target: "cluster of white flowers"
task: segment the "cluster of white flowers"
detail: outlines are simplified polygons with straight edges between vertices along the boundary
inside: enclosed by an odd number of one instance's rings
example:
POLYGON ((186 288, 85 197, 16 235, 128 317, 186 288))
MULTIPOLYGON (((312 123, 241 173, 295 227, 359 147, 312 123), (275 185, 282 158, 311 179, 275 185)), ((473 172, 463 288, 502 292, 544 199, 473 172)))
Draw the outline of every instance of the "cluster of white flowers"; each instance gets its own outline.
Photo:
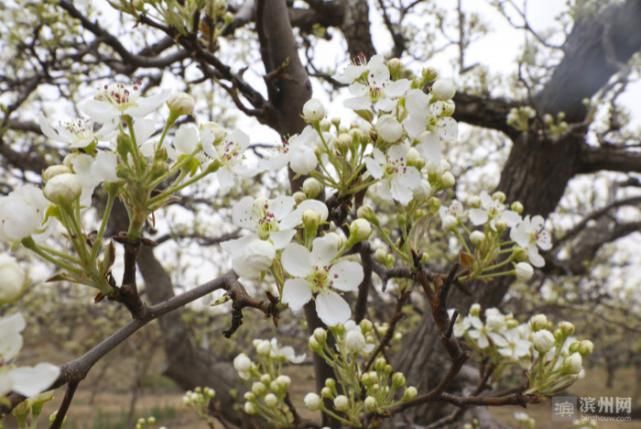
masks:
POLYGON ((513 275, 523 281, 529 280, 534 274, 533 266, 539 268, 545 266, 545 261, 540 252, 548 250, 552 247, 551 237, 545 229, 545 220, 540 216, 522 216, 523 206, 518 202, 513 202, 509 207, 505 203, 505 196, 501 191, 490 195, 484 191, 477 197, 472 197, 466 205, 455 199, 448 207, 442 206, 438 209, 443 227, 457 236, 465 251, 474 260, 468 267, 468 279, 487 279, 502 275, 513 275), (471 225, 478 229, 469 229, 468 220, 471 225))
POLYGON ((60 369, 56 366, 49 363, 41 363, 33 367, 18 367, 13 363, 23 344, 23 338, 21 333, 25 327, 25 320, 19 312, 11 315, 0 318, 0 403, 4 396, 11 392, 15 392, 26 397, 34 396, 47 389, 53 384, 60 374, 60 369))
POLYGON ((375 348, 380 334, 369 320, 365 319, 358 324, 351 320, 330 328, 329 332, 333 337, 333 342, 328 340, 328 331, 318 327, 309 338, 309 348, 332 367, 336 378, 325 379, 325 385, 319 393, 309 392, 304 399, 305 406, 312 411, 321 410, 333 416, 348 426, 357 426, 363 413, 374 413, 383 414, 387 410, 405 401, 413 399, 417 394, 416 388, 406 385, 405 376, 399 372, 393 372, 392 366, 382 357, 376 358, 369 369, 366 364, 375 348), (338 414, 326 408, 324 400, 331 401, 338 414))
POLYGON ((183 404, 194 410, 198 417, 210 426, 213 426, 214 421, 210 414, 210 403, 214 398, 216 394, 213 388, 205 387, 196 387, 193 391, 191 390, 187 391, 183 396, 183 404))
POLYGON ((244 394, 245 403, 243 409, 247 414, 260 416, 276 427, 290 427, 295 417, 286 402, 286 398, 291 381, 289 376, 282 374, 282 368, 285 363, 300 363, 305 359, 305 355, 296 355, 294 349, 289 346, 281 347, 275 338, 268 340, 257 339, 252 342, 256 353, 256 360, 252 361, 246 354, 242 353, 235 357, 233 365, 240 378, 246 381, 251 387, 249 391, 244 394))
POLYGON ((488 359, 496 365, 494 377, 498 378, 502 371, 516 364, 526 371, 528 378, 528 393, 537 393, 549 396, 569 386, 584 374, 582 359, 593 352, 593 344, 588 340, 576 340, 573 336, 576 327, 569 322, 560 322, 555 326, 542 314, 535 315, 526 323, 520 323, 510 314, 504 314, 495 308, 487 308, 484 313, 484 320, 481 320, 481 306, 475 303, 471 308, 468 315, 456 321, 453 331, 454 336, 465 340, 465 344, 481 356, 488 359))

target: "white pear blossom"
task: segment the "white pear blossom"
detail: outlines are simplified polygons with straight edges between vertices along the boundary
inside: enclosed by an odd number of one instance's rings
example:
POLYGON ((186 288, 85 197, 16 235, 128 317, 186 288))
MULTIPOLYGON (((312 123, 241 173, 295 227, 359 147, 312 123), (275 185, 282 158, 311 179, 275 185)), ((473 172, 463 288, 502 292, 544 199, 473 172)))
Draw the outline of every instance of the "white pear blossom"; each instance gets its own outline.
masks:
POLYGON ((137 83, 130 86, 121 83, 105 84, 96 95, 92 98, 87 99, 80 103, 78 107, 80 111, 95 121, 104 124, 111 124, 118 120, 121 115, 128 115, 134 118, 141 118, 158 109, 165 101, 169 97, 168 93, 162 91, 147 97, 140 95, 140 85, 137 83))
POLYGON ((257 279, 271 266, 276 253, 276 249, 270 241, 260 239, 253 235, 249 235, 239 239, 227 241, 221 244, 221 247, 231 255, 232 259, 232 267, 239 276, 250 279, 257 279))
POLYGON ((25 320, 19 312, 12 315, 0 318, 0 371, 0 398, 12 391, 27 397, 34 396, 50 387, 59 376, 60 370, 57 366, 47 363, 41 363, 33 367, 16 367, 12 363, 23 345, 23 339, 21 333, 25 327, 25 320))
POLYGON ((317 122, 323 119, 326 115, 326 111, 324 105, 318 100, 312 98, 305 103, 303 107, 302 113, 303 117, 306 122, 311 123, 317 122))
POLYGON ((220 140, 216 140, 216 134, 210 133, 203 136, 202 142, 205 153, 213 160, 219 161, 221 165, 217 171, 216 176, 220 185, 220 191, 225 194, 232 188, 235 182, 235 176, 247 177, 251 177, 259 172, 255 168, 251 169, 246 163, 247 158, 245 152, 250 143, 249 136, 240 130, 235 130, 228 133, 220 140))
POLYGON ((451 79, 442 78, 435 81, 432 86, 431 92, 437 99, 442 100, 448 100, 454 97, 456 91, 456 87, 454 83, 451 79))
POLYGON ((375 148, 372 153, 372 155, 365 158, 365 164, 370 175, 375 179, 380 179, 383 186, 381 188, 383 198, 394 199, 405 206, 412 199, 414 190, 420 186, 421 178, 420 172, 414 167, 407 165, 407 153, 411 147, 406 143, 402 143, 389 148, 386 154, 375 148))
POLYGON ((485 224, 489 220, 490 227, 495 231, 497 222, 505 223, 507 226, 512 227, 518 223, 521 219, 520 215, 512 210, 506 209, 505 205, 499 201, 494 199, 485 191, 483 191, 480 196, 480 208, 471 208, 468 212, 470 221, 477 226, 485 224))
POLYGON ((396 119, 393 115, 382 115, 378 120, 375 126, 375 129, 379 137, 380 137, 386 142, 390 143, 394 143, 398 141, 403 134, 403 129, 400 123, 396 119))
POLYGON ((11 256, 7 254, 0 254, 0 304, 4 304, 13 302, 19 297, 26 286, 27 280, 27 274, 20 264, 11 256))
POLYGON ((545 266, 545 260, 539 253, 539 248, 544 251, 552 248, 552 242, 550 236, 544 228, 544 219, 540 216, 535 216, 531 218, 528 216, 510 230, 510 238, 514 241, 521 247, 527 251, 529 260, 532 265, 539 268, 545 266))
POLYGON ((346 70, 335 78, 341 83, 350 84, 349 91, 352 97, 344 101, 344 105, 354 110, 369 110, 373 104, 376 109, 386 112, 392 111, 396 105, 396 100, 406 92, 410 85, 409 79, 401 79, 394 81, 390 80, 390 73, 388 68, 382 55, 374 55, 369 61, 367 65, 349 65, 346 70), (366 74, 366 80, 360 78, 366 74))
POLYGON ((32 185, 25 185, 16 189, 6 196, 0 197, 0 241, 9 242, 13 242, 18 241, 29 236, 43 232, 44 228, 42 224, 45 212, 50 203, 44 196, 42 190, 32 185))
POLYGON ((350 318, 351 312, 349 305, 335 290, 347 292, 356 290, 364 277, 363 270, 360 264, 347 260, 334 260, 338 253, 340 242, 331 236, 327 236, 314 239, 311 252, 302 245, 295 243, 289 244, 283 252, 281 260, 283 267, 293 278, 286 280, 282 294, 282 301, 290 306, 293 311, 299 311, 311 298, 315 300, 316 310, 320 319, 326 324, 331 326, 344 322, 350 318))
POLYGON ((173 147, 177 155, 190 155, 195 152, 200 144, 200 135, 198 127, 192 123, 187 123, 181 125, 177 130, 173 142, 173 147))
POLYGON ((77 175, 70 173, 66 173, 57 175, 47 182, 43 190, 45 197, 52 202, 59 205, 68 205, 78 198, 79 198, 82 191, 82 184, 77 175))
POLYGON ((80 203, 82 207, 87 207, 91 206, 91 198, 96 187, 104 182, 109 183, 118 181, 117 168, 118 159, 115 153, 108 151, 98 151, 94 158, 88 154, 76 153, 72 154, 67 158, 66 162, 72 166, 74 174, 78 179, 81 185, 80 203))
POLYGON ((306 354, 296 355, 295 350, 290 346, 280 346, 276 338, 272 338, 268 343, 270 347, 269 348, 269 352, 270 358, 274 359, 278 359, 292 363, 296 364, 301 363, 305 360, 306 354))
POLYGON ((111 135, 114 130, 113 126, 103 125, 96 132, 94 122, 86 119, 80 119, 59 121, 56 125, 43 115, 40 115, 38 121, 42 131, 45 136, 52 140, 66 144, 70 149, 79 148, 84 148, 94 143, 105 140, 111 135))
POLYGON ((418 89, 412 89, 407 92, 405 100, 408 114, 407 118, 403 122, 403 126, 410 137, 417 140, 421 134, 426 131, 433 132, 442 140, 446 142, 454 142, 458 137, 458 124, 454 119, 448 116, 442 117, 435 115, 431 105, 432 100, 430 96, 418 89))
POLYGON ((317 131, 311 126, 306 126, 301 133, 292 136, 278 149, 278 153, 273 157, 264 161, 264 168, 268 170, 276 170, 288 165, 296 174, 307 175, 317 167, 318 163, 318 159, 316 153, 322 143, 317 131))
POLYGON ((274 199, 254 198, 248 196, 243 198, 233 206, 232 213, 232 218, 235 225, 249 230, 255 233, 258 238, 264 240, 270 240, 276 249, 282 249, 289 243, 295 234, 295 228, 298 224, 293 224, 292 218, 288 217, 294 209, 295 202, 293 197, 285 196, 280 196, 274 199))
POLYGON ((527 337, 524 338, 522 330, 518 328, 527 325, 522 325, 515 328, 503 332, 506 343, 500 346, 498 350, 499 354, 514 361, 518 361, 530 354, 530 349, 531 343, 527 339, 527 337))
POLYGON ((443 227, 447 229, 452 227, 465 219, 466 213, 462 204, 458 200, 454 200, 449 206, 441 206, 439 209, 439 214, 443 227))

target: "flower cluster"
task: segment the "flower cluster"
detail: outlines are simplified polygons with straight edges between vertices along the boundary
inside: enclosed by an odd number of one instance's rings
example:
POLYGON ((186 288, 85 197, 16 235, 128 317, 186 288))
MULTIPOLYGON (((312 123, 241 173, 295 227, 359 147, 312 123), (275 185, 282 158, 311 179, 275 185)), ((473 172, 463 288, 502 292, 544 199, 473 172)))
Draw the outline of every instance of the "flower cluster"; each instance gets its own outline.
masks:
POLYGON ((503 275, 513 275, 524 281, 529 280, 534 274, 533 267, 543 267, 546 263, 539 251, 549 250, 552 246, 551 237, 545 229, 544 220, 541 216, 521 216, 524 207, 517 201, 508 206, 505 203, 505 196, 501 191, 490 195, 484 191, 479 196, 471 198, 466 207, 461 202, 454 200, 449 207, 442 206, 438 209, 442 225, 447 230, 453 232, 463 247, 462 251, 468 258, 464 260, 468 272, 466 279, 479 279, 484 280, 503 275), (469 227, 468 221, 475 229, 469 227))
POLYGON ((248 415, 259 415, 275 427, 290 427, 295 419, 288 403, 288 390, 291 380, 289 376, 282 374, 282 368, 284 363, 300 363, 305 359, 305 355, 296 356, 293 348, 289 346, 281 347, 274 337, 271 341, 258 339, 253 342, 256 353, 256 361, 252 361, 246 354, 241 353, 234 359, 233 364, 240 378, 252 387, 244 395, 245 402, 243 409, 248 415))
POLYGON ((210 415, 209 409, 210 403, 215 396, 216 392, 212 389, 208 387, 197 387, 192 391, 187 391, 183 396, 183 403, 188 407, 194 410, 199 418, 210 426, 214 424, 213 418, 210 415))
POLYGON ((330 328, 330 332, 333 337, 334 342, 328 341, 328 331, 318 327, 309 339, 309 347, 333 368, 336 379, 327 379, 324 386, 319 393, 308 393, 304 399, 306 407, 314 411, 320 410, 335 418, 350 427, 361 427, 363 414, 381 414, 403 402, 413 399, 417 394, 416 388, 407 386, 405 376, 399 372, 393 372, 392 366, 381 356, 370 362, 371 354, 375 350, 376 340, 375 328, 371 322, 365 319, 358 325, 351 320, 330 328), (327 407, 324 401, 331 401, 334 410, 327 407))
POLYGON ((528 106, 524 106, 520 107, 511 109, 507 117, 507 124, 518 131, 524 132, 528 131, 530 124, 530 120, 536 117, 536 111, 532 108, 528 106))
POLYGON ((555 325, 542 314, 535 315, 526 323, 520 323, 510 314, 504 314, 495 308, 487 308, 484 313, 484 320, 481 319, 481 308, 477 303, 470 308, 469 315, 455 322, 453 332, 455 337, 464 338, 465 344, 481 356, 496 365, 493 375, 496 379, 506 370, 516 365, 526 371, 528 379, 527 393, 549 396, 568 387, 584 375, 582 363, 584 357, 592 353, 594 345, 588 340, 576 340, 573 336, 576 327, 569 322, 564 321, 555 325))
POLYGON ((25 320, 19 312, 11 315, 0 318, 0 361, 0 400, 10 392, 15 392, 26 397, 32 397, 49 388, 59 376, 60 368, 49 363, 41 363, 33 367, 18 367, 13 363, 23 344, 23 338, 21 333, 25 327, 25 320))

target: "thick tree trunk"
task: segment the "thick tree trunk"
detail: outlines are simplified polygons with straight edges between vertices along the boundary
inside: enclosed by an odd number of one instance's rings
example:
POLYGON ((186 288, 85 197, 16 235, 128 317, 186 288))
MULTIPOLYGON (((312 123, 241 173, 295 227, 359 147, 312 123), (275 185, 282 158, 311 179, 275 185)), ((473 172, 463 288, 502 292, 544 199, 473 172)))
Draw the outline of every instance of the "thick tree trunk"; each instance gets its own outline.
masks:
MULTIPOLYGON (((546 85, 536 98, 537 114, 566 112, 566 118, 573 122, 582 122, 586 111, 581 101, 594 95, 618 69, 616 63, 625 63, 641 46, 641 33, 637 24, 641 21, 641 0, 629 0, 622 4, 609 7, 597 16, 584 19, 576 23, 565 44, 565 56, 546 85)), ((577 133, 569 135, 557 142, 546 140, 541 134, 534 132, 513 138, 514 143, 503 170, 498 189, 506 193, 508 201, 522 201, 527 214, 539 214, 546 216, 556 208, 569 182, 580 170, 580 153, 584 140, 584 128, 577 133)), ((424 392, 435 386, 450 363, 438 342, 438 333, 434 328, 429 314, 417 330, 406 337, 402 350, 396 358, 395 366, 424 392)), ((494 284, 482 285, 475 288, 472 297, 464 296, 455 289, 448 299, 448 306, 466 310, 472 302, 478 302, 485 306, 496 306, 500 303, 509 286, 509 282, 501 281, 494 284)), ((452 411, 440 404, 408 410, 406 417, 421 423, 431 422, 452 411)))

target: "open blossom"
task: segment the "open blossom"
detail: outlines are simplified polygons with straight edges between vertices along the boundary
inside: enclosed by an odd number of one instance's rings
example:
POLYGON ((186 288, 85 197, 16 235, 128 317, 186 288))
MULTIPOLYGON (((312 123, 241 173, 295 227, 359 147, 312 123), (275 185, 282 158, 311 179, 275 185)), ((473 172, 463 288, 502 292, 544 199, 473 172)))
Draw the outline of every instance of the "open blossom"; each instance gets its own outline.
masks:
POLYGON ((12 191, 9 195, 0 197, 0 241, 8 242, 12 242, 20 240, 29 236, 43 232, 43 227, 42 223, 46 209, 49 205, 49 201, 43 195, 42 190, 32 185, 24 185, 12 191))
POLYGON ((355 262, 347 260, 334 261, 338 253, 340 242, 334 237, 330 235, 313 240, 312 251, 297 243, 292 243, 286 247, 282 255, 282 263, 284 268, 293 278, 287 280, 284 285, 282 295, 282 301, 290 306, 293 311, 298 311, 308 302, 314 298, 318 317, 326 324, 331 326, 344 322, 350 318, 351 312, 349 305, 335 290, 347 292, 357 290, 364 276, 362 266, 355 262))
POLYGON ((510 238, 514 241, 521 247, 527 251, 529 260, 532 265, 539 268, 545 266, 545 260, 539 253, 539 248, 544 251, 551 249, 552 245, 550 236, 544 229, 544 219, 540 216, 535 216, 531 218, 528 216, 510 230, 510 238))
POLYGON ((103 182, 110 183, 118 181, 117 170, 117 154, 107 151, 98 151, 94 157, 88 154, 76 153, 70 155, 66 161, 72 166, 74 174, 77 176, 82 188, 80 198, 80 203, 82 207, 87 207, 91 206, 91 198, 95 188, 103 182))
POLYGON ((128 115, 134 118, 141 118, 158 109, 169 96, 167 92, 159 92, 151 96, 145 97, 140 94, 140 84, 126 85, 121 83, 105 84, 96 95, 92 98, 87 99, 80 103, 78 107, 80 111, 91 118, 95 121, 104 124, 111 124, 115 121, 122 115, 128 115))
POLYGON ((276 255, 276 249, 270 241, 266 240, 262 240, 253 235, 249 235, 239 239, 227 241, 221 244, 222 248, 232 256, 232 267, 239 276, 250 279, 258 279, 272 264, 273 260, 276 255))
POLYGON ((494 230, 496 230, 496 223, 500 222, 504 223, 511 228, 521 220, 521 216, 514 211, 506 209, 505 205, 499 201, 492 198, 487 192, 483 191, 480 196, 480 202, 481 204, 479 208, 473 208, 469 210, 469 217, 471 222, 476 226, 485 224, 489 219, 490 223, 490 227, 494 230))
POLYGON ((280 346, 276 338, 272 338, 271 340, 264 340, 258 339, 254 340, 254 346, 260 354, 269 355, 271 359, 276 359, 292 363, 299 363, 303 362, 306 356, 305 354, 300 355, 296 355, 294 348, 290 346, 280 346))
POLYGON ((290 219, 286 219, 292 212, 294 208, 295 202, 293 198, 288 196, 280 196, 274 199, 254 198, 248 196, 243 198, 233 206, 232 213, 232 218, 235 225, 245 228, 256 233, 257 237, 263 240, 270 240, 274 245, 276 249, 282 249, 289 243, 295 234, 295 226, 290 219))
POLYGON ((392 198, 405 206, 413 198, 413 190, 420 186, 421 178, 421 173, 414 167, 407 165, 407 153, 411 147, 407 144, 403 143, 391 147, 385 154, 377 148, 373 150, 372 156, 365 158, 365 162, 369 173, 374 179, 381 179, 383 185, 381 189, 383 192, 382 197, 392 198))
POLYGON ((275 156, 269 159, 264 162, 264 168, 271 170, 276 170, 281 168, 288 164, 295 173, 304 175, 308 174, 316 168, 318 164, 318 159, 315 151, 321 146, 321 141, 317 131, 311 126, 306 126, 301 133, 291 136, 279 149, 279 153, 275 156))
POLYGON ((433 132, 442 140, 446 142, 454 142, 458 137, 458 124, 454 119, 448 116, 442 117, 435 114, 439 112, 431 108, 431 97, 418 89, 410 89, 406 95, 406 107, 408 114, 407 118, 403 121, 403 125, 407 133, 411 138, 418 139, 421 134, 426 131, 433 132))
POLYGON ((503 336, 505 339, 505 343, 498 350, 499 354, 514 361, 518 361, 521 359, 530 355, 531 342, 528 340, 529 332, 527 329, 527 325, 520 325, 515 328, 503 331, 503 336))
POLYGON ((453 200, 449 207, 443 206, 439 208, 439 215, 444 228, 449 228, 455 225, 460 221, 464 220, 466 214, 462 204, 457 200, 453 200))
POLYGON ((396 105, 396 99, 400 98, 410 86, 409 80, 405 79, 401 79, 394 81, 390 80, 390 73, 388 68, 382 55, 374 55, 369 61, 367 65, 350 65, 340 74, 336 78, 340 83, 351 84, 349 87, 350 94, 354 96, 344 101, 345 106, 354 110, 368 110, 373 104, 376 109, 387 112, 392 111, 396 105), (361 78, 364 74, 368 74, 365 83, 361 82, 361 78))
POLYGON ((0 318, 0 360, 0 398, 8 393, 13 392, 29 397, 33 396, 49 388, 58 377, 60 371, 57 366, 47 363, 41 363, 33 367, 17 367, 11 364, 22 347, 23 343, 23 339, 21 333, 25 327, 25 322, 20 312, 12 315, 0 318))
POLYGON ((104 125, 96 131, 94 129, 94 124, 91 120, 80 119, 60 121, 56 124, 53 123, 42 114, 39 118, 39 124, 44 135, 52 140, 66 144, 71 148, 84 148, 94 143, 107 139, 115 129, 109 125, 104 125))
POLYGON ((206 133, 201 137, 204 151, 212 160, 219 161, 221 165, 216 174, 222 194, 228 192, 234 185, 236 176, 247 177, 251 177, 257 173, 256 169, 250 169, 246 163, 246 150, 250 143, 249 136, 240 130, 235 130, 225 134, 220 140, 216 140, 216 133, 206 133))

